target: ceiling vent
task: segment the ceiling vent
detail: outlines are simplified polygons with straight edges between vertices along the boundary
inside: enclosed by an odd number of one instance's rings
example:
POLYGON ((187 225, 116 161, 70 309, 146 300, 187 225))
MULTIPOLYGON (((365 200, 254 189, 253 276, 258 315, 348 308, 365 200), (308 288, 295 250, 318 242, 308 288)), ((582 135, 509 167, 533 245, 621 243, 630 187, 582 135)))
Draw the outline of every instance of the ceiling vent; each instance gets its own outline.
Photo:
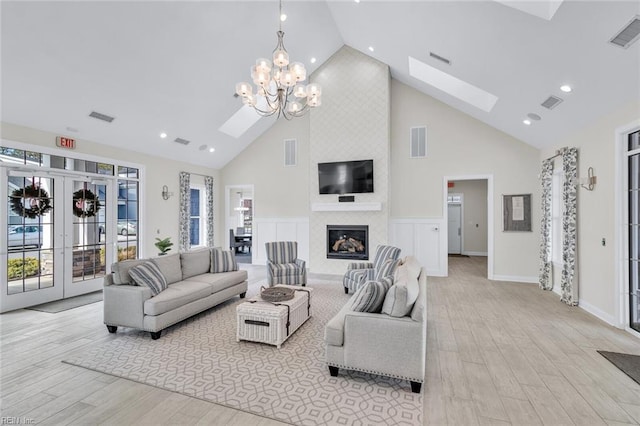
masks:
POLYGON ((640 16, 637 15, 620 31, 612 38, 609 42, 613 44, 626 49, 627 48, 636 41, 637 41, 640 35, 640 16))
POLYGON ((552 95, 547 98, 541 105, 546 108, 551 110, 552 109, 556 107, 557 105, 563 101, 562 99, 552 95))
POLYGON ((114 119, 114 117, 109 116, 105 114, 100 113, 93 111, 89 114, 90 117, 105 121, 111 123, 114 119))
POLYGON ((431 57, 447 64, 448 65, 452 64, 451 63, 451 61, 439 55, 434 53, 435 52, 431 52, 429 53, 430 57, 431 57))
POLYGON ((181 138, 177 138, 173 141, 175 142, 183 145, 187 145, 191 142, 189 141, 181 138))

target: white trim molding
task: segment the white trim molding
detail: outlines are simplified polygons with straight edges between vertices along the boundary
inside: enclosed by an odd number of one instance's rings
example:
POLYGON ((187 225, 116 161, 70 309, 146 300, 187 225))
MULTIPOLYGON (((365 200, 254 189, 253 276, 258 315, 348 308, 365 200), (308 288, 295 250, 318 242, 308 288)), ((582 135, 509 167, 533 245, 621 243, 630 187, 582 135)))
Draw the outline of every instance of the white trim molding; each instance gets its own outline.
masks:
POLYGON ((265 242, 276 241, 298 241, 298 258, 305 260, 307 263, 307 268, 310 268, 310 256, 309 217, 269 218, 253 217, 253 223, 252 250, 253 255, 251 264, 266 265, 266 257, 265 242))
POLYGON ((353 202, 340 202, 338 203, 313 203, 311 206, 311 210, 316 212, 339 211, 382 211, 382 203, 378 202, 359 203, 353 202))
POLYGON ((539 280, 537 276, 522 276, 500 275, 494 275, 493 278, 494 281, 509 282, 517 283, 538 284, 539 280))
POLYGON ((447 259, 446 244, 447 235, 442 230, 445 219, 441 218, 392 218, 389 223, 389 244, 401 248, 401 258, 411 254, 424 266, 429 276, 446 276, 445 260, 447 259))
POLYGON ((578 307, 582 309, 588 313, 609 324, 617 327, 617 322, 613 316, 590 304, 583 299, 579 299, 578 307))

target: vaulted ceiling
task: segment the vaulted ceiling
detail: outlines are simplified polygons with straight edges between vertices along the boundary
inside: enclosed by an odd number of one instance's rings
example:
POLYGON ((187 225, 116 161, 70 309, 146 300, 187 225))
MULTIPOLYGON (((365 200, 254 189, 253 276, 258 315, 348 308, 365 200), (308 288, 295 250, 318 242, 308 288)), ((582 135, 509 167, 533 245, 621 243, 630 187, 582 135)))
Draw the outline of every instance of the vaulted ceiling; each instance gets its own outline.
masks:
MULTIPOLYGON (((262 118, 238 139, 222 133, 219 128, 241 108, 241 101, 233 96, 235 83, 249 79, 249 68, 257 58, 270 55, 276 43, 278 4, 274 1, 145 2, 141 1, 95 2, 1 2, 1 120, 7 122, 220 169, 274 123, 275 118, 262 118), (115 117, 111 124, 88 117, 92 110, 115 117), (186 146, 172 142, 176 137, 192 142, 186 146), (216 148, 213 153, 200 149, 204 146, 216 148), (166 140, 158 136, 166 131, 166 140)), ((533 2, 485 1, 284 1, 286 45, 292 60, 303 62, 310 73, 346 44, 389 65, 394 78, 535 147, 553 146, 557 141, 620 106, 640 98, 640 41, 625 49, 608 42, 640 12, 639 1, 537 1, 533 2), (409 57, 498 97, 489 112, 471 105, 448 93, 410 75, 409 57), (540 106, 551 94, 564 100, 552 110, 540 106), (523 125, 529 113, 538 114, 542 120, 523 125), (431 52, 452 61, 449 65, 430 56, 431 52), (572 93, 559 91, 562 84, 572 85, 572 93)))

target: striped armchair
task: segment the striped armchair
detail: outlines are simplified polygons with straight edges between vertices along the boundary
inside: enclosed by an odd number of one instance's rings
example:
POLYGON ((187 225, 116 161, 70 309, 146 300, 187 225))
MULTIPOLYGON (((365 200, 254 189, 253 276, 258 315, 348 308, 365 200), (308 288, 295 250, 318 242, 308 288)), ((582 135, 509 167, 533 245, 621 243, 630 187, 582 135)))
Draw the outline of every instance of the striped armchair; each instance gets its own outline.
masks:
POLYGON ((306 283, 306 261, 297 258, 297 242, 269 242, 265 243, 267 259, 268 285, 272 286, 276 284, 287 284, 292 285, 299 284, 305 287, 306 283))
POLYGON ((369 280, 379 280, 382 278, 393 275, 401 250, 392 246, 381 245, 377 247, 374 262, 359 262, 349 264, 348 269, 343 278, 343 283, 345 294, 349 294, 349 290, 357 290, 360 285, 369 280))

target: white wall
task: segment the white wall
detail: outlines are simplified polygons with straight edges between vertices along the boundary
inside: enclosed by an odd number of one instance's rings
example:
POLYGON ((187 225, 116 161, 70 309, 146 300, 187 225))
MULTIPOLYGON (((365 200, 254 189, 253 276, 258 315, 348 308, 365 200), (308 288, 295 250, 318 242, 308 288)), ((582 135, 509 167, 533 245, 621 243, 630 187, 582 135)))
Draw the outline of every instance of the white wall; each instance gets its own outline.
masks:
POLYGON ((390 74, 388 66, 345 45, 314 73, 314 80, 322 86, 323 105, 311 113, 310 129, 309 190, 311 203, 338 203, 338 196, 334 194, 319 194, 317 164, 323 162, 374 159, 374 193, 355 194, 355 202, 382 202, 382 210, 361 212, 347 211, 311 211, 310 216, 310 270, 315 273, 332 274, 343 274, 351 260, 327 259, 326 225, 369 225, 369 252, 371 261, 377 245, 388 243, 389 118, 390 74))
POLYGON ((593 167, 598 180, 594 191, 578 190, 578 206, 577 210, 579 305, 609 323, 618 325, 617 314, 619 296, 616 289, 615 233, 616 229, 615 206, 615 157, 616 153, 615 134, 616 129, 640 118, 640 102, 634 102, 608 114, 586 126, 581 131, 563 138, 559 138, 553 148, 542 151, 539 160, 547 158, 554 154, 556 149, 563 147, 578 147, 578 175, 585 178, 588 167, 593 167), (605 246, 601 244, 603 237, 607 241, 605 246))
POLYGON ((487 180, 464 180, 462 181, 454 181, 454 187, 449 189, 449 194, 458 193, 463 195, 463 241, 462 254, 475 255, 486 255, 488 250, 487 207, 487 180))
POLYGON ((143 224, 144 233, 140 233, 144 239, 141 243, 142 256, 156 256, 157 250, 154 245, 155 237, 171 237, 175 245, 173 249, 177 250, 179 222, 178 216, 179 206, 179 171, 185 171, 214 177, 214 205, 216 205, 214 230, 216 246, 224 244, 224 237, 222 223, 219 219, 223 215, 221 196, 223 188, 220 183, 220 173, 215 170, 131 151, 92 142, 76 138, 77 149, 73 150, 57 148, 55 144, 57 134, 2 122, 1 135, 3 140, 12 141, 59 150, 61 156, 73 157, 77 153, 87 154, 110 159, 131 163, 136 163, 144 165, 145 180, 141 193, 144 198, 143 224), (166 184, 174 196, 166 200, 161 199, 162 186, 166 184))
POLYGON ((538 260, 540 192, 537 176, 539 172, 539 150, 450 107, 393 79, 391 86, 391 180, 390 203, 392 220, 403 219, 443 218, 443 182, 444 176, 493 175, 494 188, 492 201, 494 210, 493 225, 494 247, 494 276, 499 279, 517 279, 521 281, 537 281, 538 260), (517 233, 502 233, 501 194, 533 193, 532 211, 533 232, 517 233), (427 158, 417 159, 409 157, 409 129, 416 126, 427 126, 427 158))

